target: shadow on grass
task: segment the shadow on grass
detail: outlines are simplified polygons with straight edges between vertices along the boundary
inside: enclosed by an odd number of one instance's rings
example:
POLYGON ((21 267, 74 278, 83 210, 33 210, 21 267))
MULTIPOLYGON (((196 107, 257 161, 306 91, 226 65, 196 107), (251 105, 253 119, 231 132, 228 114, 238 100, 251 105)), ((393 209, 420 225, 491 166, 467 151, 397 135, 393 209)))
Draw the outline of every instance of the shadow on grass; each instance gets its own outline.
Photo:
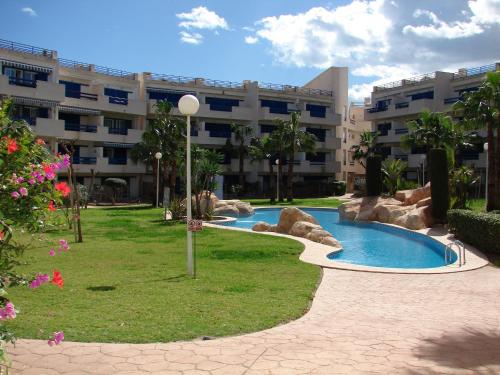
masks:
POLYGON ((144 204, 146 205, 130 206, 97 206, 96 208, 103 210, 123 211, 129 211, 146 210, 150 210, 154 208, 153 206, 144 204))
MULTIPOLYGON (((439 365, 458 369, 466 368, 474 370, 476 368, 492 365, 500 365, 500 334, 498 331, 494 332, 485 332, 472 329, 467 329, 461 332, 445 335, 439 338, 425 340, 425 344, 423 344, 416 349, 416 355, 424 359, 428 359, 434 361, 439 365)), ((481 372, 486 374, 490 373, 492 374, 497 373, 492 368, 491 372, 481 372)))
POLYGON ((115 286, 107 285, 102 285, 104 286, 99 286, 87 287, 86 289, 90 291, 97 292, 103 292, 112 291, 116 289, 116 287, 115 286))

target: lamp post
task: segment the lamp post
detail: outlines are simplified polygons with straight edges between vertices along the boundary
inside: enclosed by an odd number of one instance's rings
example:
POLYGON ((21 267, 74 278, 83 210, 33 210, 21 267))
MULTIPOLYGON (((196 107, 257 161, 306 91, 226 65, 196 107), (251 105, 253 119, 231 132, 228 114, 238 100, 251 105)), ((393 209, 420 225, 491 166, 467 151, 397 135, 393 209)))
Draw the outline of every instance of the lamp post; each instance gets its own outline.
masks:
MULTIPOLYGON (((277 184, 276 197, 276 201, 279 202, 279 171, 277 171, 277 179, 276 177, 277 184)), ((280 160, 276 158, 275 163, 278 167, 279 169, 280 160)))
POLYGON ((426 155, 424 154, 423 153, 420 157, 422 164, 422 186, 425 186, 425 165, 426 155))
MULTIPOLYGON (((191 179, 191 142, 190 135, 191 133, 190 116, 196 114, 199 108, 199 101, 194 95, 183 95, 178 102, 178 107, 180 112, 187 117, 187 124, 186 137, 187 141, 186 152, 186 192, 187 196, 186 200, 187 204, 187 223, 192 219, 192 208, 191 179)), ((194 276, 194 261, 193 256, 192 233, 187 226, 187 272, 189 276, 194 276)))
POLYGON ((156 191, 156 208, 160 207, 159 206, 159 177, 160 161, 161 157, 162 159, 162 154, 161 152, 157 152, 155 155, 155 157, 157 160, 157 172, 156 191))
POLYGON ((486 153, 486 172, 485 195, 486 207, 488 207, 488 168, 488 144, 486 141, 483 146, 484 150, 486 153))

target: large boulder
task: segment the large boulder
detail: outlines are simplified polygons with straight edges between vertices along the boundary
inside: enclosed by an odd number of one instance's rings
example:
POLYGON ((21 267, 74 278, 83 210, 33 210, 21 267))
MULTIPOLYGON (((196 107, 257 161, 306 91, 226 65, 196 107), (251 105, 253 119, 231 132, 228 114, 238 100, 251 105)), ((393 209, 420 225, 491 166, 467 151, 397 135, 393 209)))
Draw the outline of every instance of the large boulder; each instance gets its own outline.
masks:
POLYGON ((235 205, 237 208, 239 212, 239 216, 250 216, 254 214, 254 210, 250 204, 246 202, 238 201, 235 205))
POLYGON ((361 199, 357 199, 348 202, 342 203, 338 208, 339 216, 341 220, 350 220, 350 221, 354 220, 358 213, 361 207, 361 199))
POLYGON ((277 232, 282 233, 288 234, 294 224, 299 221, 312 223, 313 224, 318 224, 315 218, 312 216, 299 209, 294 207, 286 208, 281 210, 279 221, 277 225, 277 232))
POLYGON ((394 223, 400 217, 404 215, 415 208, 415 206, 408 206, 386 205, 381 205, 376 208, 375 212, 376 216, 376 220, 377 220, 383 223, 394 223))
POLYGON ((255 224, 254 225, 252 228, 253 231, 259 231, 261 232, 270 231, 271 227, 271 225, 265 222, 260 221, 255 224))
POLYGON ((233 205, 221 205, 213 210, 213 214, 216 216, 224 216, 235 217, 239 217, 239 211, 237 207, 233 205))
POLYGON ((314 229, 319 229, 322 227, 318 224, 316 224, 306 221, 296 221, 291 228, 288 233, 291 235, 300 237, 304 237, 314 229))
POLYGON ((430 197, 417 201, 416 206, 417 208, 425 206, 430 206, 432 202, 432 198, 430 197))
POLYGON ((411 190, 407 190, 397 191, 395 195, 395 198, 403 203, 403 205, 412 205, 423 199, 430 197, 431 195, 430 182, 423 187, 411 190))
POLYGON ((430 206, 421 206, 423 207, 415 208, 404 215, 397 218, 394 223, 408 229, 417 230, 423 229, 428 227, 432 225, 431 209, 430 206))
MULTIPOLYGON (((219 201, 219 200, 216 195, 212 193, 208 194, 206 191, 203 191, 199 193, 200 206, 201 211, 204 213, 208 210, 210 210, 214 209, 217 205, 219 201)), ((192 198, 192 207, 196 207, 196 202, 195 195, 193 195, 192 198)), ((186 199, 184 199, 183 202, 184 206, 186 203, 186 199)))
POLYGON ((321 242, 321 240, 325 237, 331 237, 331 234, 323 229, 321 228, 313 228, 306 236, 306 238, 312 241, 317 242, 321 242))
POLYGON ((342 246, 340 242, 332 236, 328 236, 330 237, 323 237, 320 242, 322 244, 334 247, 340 249, 342 248, 342 246))

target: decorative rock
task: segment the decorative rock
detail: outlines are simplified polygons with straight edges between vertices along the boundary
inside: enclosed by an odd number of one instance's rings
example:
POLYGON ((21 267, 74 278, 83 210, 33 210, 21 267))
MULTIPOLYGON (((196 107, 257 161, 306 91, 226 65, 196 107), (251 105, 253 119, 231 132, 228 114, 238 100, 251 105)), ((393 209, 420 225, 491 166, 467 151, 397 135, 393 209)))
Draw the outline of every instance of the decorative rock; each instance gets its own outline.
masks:
POLYGON ((271 225, 265 222, 260 221, 256 223, 252 228, 253 231, 257 231, 261 232, 270 231, 270 229, 271 225))
POLYGON ((304 212, 299 209, 294 207, 289 207, 291 208, 286 208, 282 209, 277 227, 277 232, 287 234, 295 223, 298 221, 303 221, 315 224, 318 224, 314 217, 304 212))
POLYGON ((357 199, 349 202, 346 202, 342 204, 338 207, 339 216, 341 220, 354 220, 360 209, 361 205, 361 199, 357 199))
POLYGON ((213 214, 219 216, 223 216, 238 217, 239 215, 239 211, 237 207, 236 206, 228 205, 224 205, 214 209, 213 214))
POLYGON ((294 223, 292 227, 288 233, 291 235, 301 237, 305 237, 314 229, 320 229, 321 227, 320 225, 305 221, 298 221, 294 223))
POLYGON ((249 203, 239 201, 234 205, 238 208, 239 212, 239 216, 249 216, 254 214, 254 210, 249 203))
POLYGON ((332 236, 328 237, 324 237, 322 238, 320 243, 326 245, 331 246, 336 248, 341 249, 342 247, 341 243, 332 236))
POLYGON ((325 237, 331 237, 331 234, 323 229, 319 228, 315 228, 317 229, 312 229, 306 236, 306 238, 312 241, 317 242, 321 242, 321 240, 325 237))
POLYGON ((377 207, 376 216, 376 220, 377 220, 383 223, 395 223, 398 218, 404 215, 414 209, 415 209, 415 206, 403 206, 387 205, 377 207))
POLYGON ((431 196, 430 183, 427 183, 424 187, 416 189, 410 190, 404 190, 396 192, 395 197, 399 201, 403 202, 403 205, 412 205, 423 199, 427 198, 431 196))
POLYGON ((430 206, 432 202, 432 201, 431 197, 430 197, 420 200, 416 203, 416 207, 418 208, 424 206, 430 206))

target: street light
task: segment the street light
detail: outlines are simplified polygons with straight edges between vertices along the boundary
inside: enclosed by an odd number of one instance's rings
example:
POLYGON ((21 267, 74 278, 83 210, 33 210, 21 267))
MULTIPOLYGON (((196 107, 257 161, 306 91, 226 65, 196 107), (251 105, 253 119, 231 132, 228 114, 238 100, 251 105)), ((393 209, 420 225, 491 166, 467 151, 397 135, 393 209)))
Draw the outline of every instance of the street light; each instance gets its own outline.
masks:
POLYGON ((483 146, 484 150, 486 153, 486 176, 485 193, 485 198, 487 208, 488 206, 488 144, 486 141, 483 146))
POLYGON ((422 164, 422 186, 425 186, 425 165, 426 155, 424 154, 423 153, 420 157, 422 164))
MULTIPOLYGON (((279 202, 279 169, 277 172, 277 186, 276 197, 276 201, 279 202)), ((275 163, 278 167, 279 168, 280 161, 281 160, 277 159, 276 158, 275 163)))
MULTIPOLYGON (((192 210, 191 181, 191 142, 190 137, 191 131, 190 116, 196 114, 199 108, 199 101, 194 95, 183 95, 178 102, 178 108, 181 113, 187 117, 187 124, 186 137, 187 141, 186 152, 186 186, 187 200, 186 198, 187 206, 187 225, 192 219, 192 210)), ((194 276, 194 263, 193 256, 192 233, 187 226, 187 268, 189 276, 194 276)))
POLYGON ((162 159, 162 154, 161 152, 157 152, 155 155, 155 157, 157 160, 157 171, 156 196, 156 206, 158 209, 159 205, 159 177, 160 161, 161 157, 162 159))

